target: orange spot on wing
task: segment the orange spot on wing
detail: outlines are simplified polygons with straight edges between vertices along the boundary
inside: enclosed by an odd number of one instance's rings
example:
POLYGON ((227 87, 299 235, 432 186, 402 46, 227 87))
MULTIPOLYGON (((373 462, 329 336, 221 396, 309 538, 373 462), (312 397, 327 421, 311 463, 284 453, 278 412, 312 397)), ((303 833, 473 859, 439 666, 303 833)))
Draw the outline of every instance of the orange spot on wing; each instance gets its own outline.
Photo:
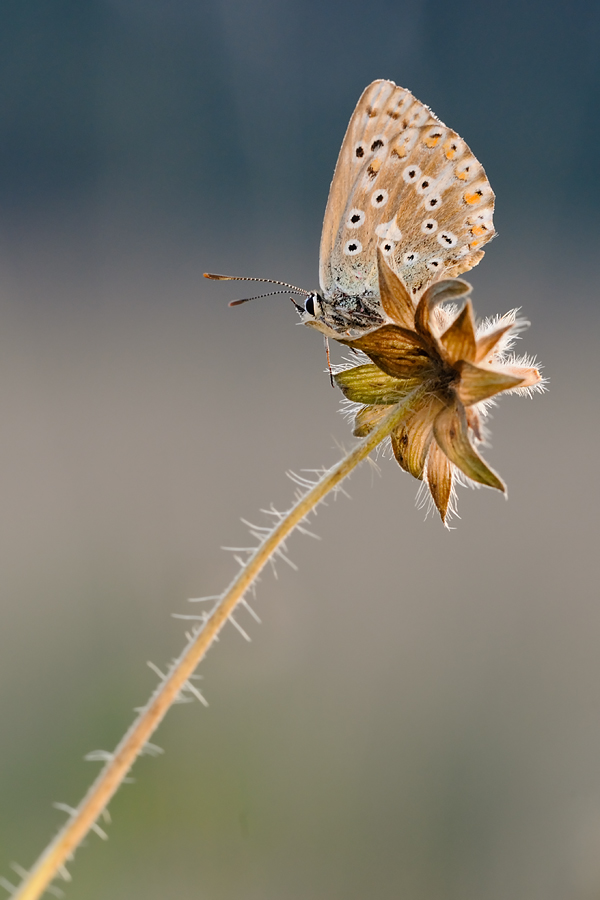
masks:
POLYGON ((452 139, 449 139, 444 142, 443 147, 447 159, 452 160, 456 155, 458 151, 456 142, 452 139))
POLYGON ((424 143, 428 148, 432 148, 436 147, 439 142, 441 138, 441 133, 436 133, 429 136, 425 139, 424 143))
MULTIPOLYGON (((465 202, 470 205, 474 205, 478 203, 482 200, 483 195, 482 191, 478 190, 471 193, 465 193, 464 198, 465 202)), ((457 177, 461 177, 460 175, 457 177)))
POLYGON ((487 226, 483 225, 476 225, 471 228, 470 232, 473 236, 477 237, 482 236, 487 232, 487 226))
POLYGON ((394 146, 390 154, 401 159, 406 157, 408 154, 408 143, 406 140, 394 146))

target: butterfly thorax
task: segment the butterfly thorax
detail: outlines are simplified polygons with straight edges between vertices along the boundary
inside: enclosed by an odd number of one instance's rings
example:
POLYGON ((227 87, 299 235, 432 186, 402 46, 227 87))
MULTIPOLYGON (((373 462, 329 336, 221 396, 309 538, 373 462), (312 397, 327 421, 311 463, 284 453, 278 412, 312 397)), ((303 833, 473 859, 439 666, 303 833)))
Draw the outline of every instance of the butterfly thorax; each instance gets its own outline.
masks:
POLYGON ((298 307, 302 323, 317 329, 327 336, 338 340, 343 335, 354 339, 382 325, 384 321, 381 311, 379 297, 375 295, 351 296, 338 289, 329 293, 325 296, 317 291, 312 292, 306 297, 304 308, 298 307))

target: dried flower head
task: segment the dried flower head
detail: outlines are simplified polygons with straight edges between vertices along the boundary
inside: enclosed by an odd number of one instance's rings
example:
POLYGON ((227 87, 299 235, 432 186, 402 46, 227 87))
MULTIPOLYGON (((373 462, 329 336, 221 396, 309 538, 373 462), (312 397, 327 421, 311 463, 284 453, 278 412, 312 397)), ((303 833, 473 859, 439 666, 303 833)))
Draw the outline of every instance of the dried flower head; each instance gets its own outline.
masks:
POLYGON ((467 480, 506 492, 505 485, 474 448, 483 438, 481 420, 491 398, 503 391, 527 392, 543 385, 539 371, 507 354, 517 323, 514 313, 476 330, 471 302, 467 297, 472 287, 460 278, 433 283, 415 303, 400 278, 389 267, 378 250, 379 285, 382 308, 389 322, 363 336, 342 342, 362 352, 373 362, 337 372, 334 379, 348 400, 361 404, 354 421, 354 435, 363 437, 385 416, 390 405, 397 403, 418 387, 427 389, 405 420, 391 435, 394 456, 402 468, 427 485, 434 503, 445 523, 451 509, 455 483, 465 476, 467 480), (456 306, 441 308, 440 304, 465 299, 464 305, 457 313, 456 306))

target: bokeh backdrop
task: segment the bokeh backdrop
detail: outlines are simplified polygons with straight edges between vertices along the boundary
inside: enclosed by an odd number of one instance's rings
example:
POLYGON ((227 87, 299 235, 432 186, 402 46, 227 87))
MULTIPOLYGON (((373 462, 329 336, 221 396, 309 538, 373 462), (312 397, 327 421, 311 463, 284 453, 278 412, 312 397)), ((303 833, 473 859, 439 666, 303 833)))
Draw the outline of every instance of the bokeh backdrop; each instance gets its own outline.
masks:
POLYGON ((264 575, 255 605, 264 624, 243 620, 252 644, 229 627, 201 669, 209 707, 177 706, 155 736, 165 755, 141 761, 113 804, 107 845, 92 836, 76 857, 67 896, 84 900, 179 897, 183 900, 396 900, 593 900, 600 897, 600 596, 598 588, 598 276, 600 5, 594 0, 504 0, 500 3, 432 0, 86 0, 5 0, 0 11, 0 874, 14 879, 8 864, 30 865, 63 818, 52 802, 77 803, 97 769, 83 754, 114 745, 156 682, 145 661, 164 666, 183 644, 183 627, 170 613, 186 611, 186 598, 220 592, 237 567, 220 546, 248 543, 241 517, 261 522, 260 507, 289 505, 293 489, 284 472, 331 464, 352 439, 327 378, 321 338, 300 325, 285 296, 228 310, 235 288, 203 281, 203 270, 267 276, 316 287, 320 227, 333 168, 349 116, 365 84, 382 76, 407 87, 464 137, 483 164, 497 194, 497 237, 470 278, 480 316, 519 306, 533 323, 522 343, 543 361, 552 389, 536 399, 506 398, 494 414, 490 461, 509 483, 509 502, 489 491, 462 491, 453 532, 414 507, 416 484, 389 459, 355 473, 344 496, 318 511, 318 542, 296 535, 288 549, 299 570, 264 575))

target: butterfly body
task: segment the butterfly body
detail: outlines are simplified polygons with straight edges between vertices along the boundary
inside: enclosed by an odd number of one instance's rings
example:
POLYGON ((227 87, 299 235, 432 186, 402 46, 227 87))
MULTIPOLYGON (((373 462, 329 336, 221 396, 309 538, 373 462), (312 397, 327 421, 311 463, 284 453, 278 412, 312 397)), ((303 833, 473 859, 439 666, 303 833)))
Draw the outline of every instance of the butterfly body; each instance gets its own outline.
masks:
POLYGON ((482 248, 495 234, 493 223, 494 195, 482 167, 463 140, 408 91, 389 81, 379 80, 366 87, 351 118, 336 165, 324 219, 320 251, 320 291, 312 316, 306 308, 302 315, 303 322, 338 340, 377 328, 385 319, 379 299, 377 248, 416 300, 433 282, 464 273, 478 263, 484 254, 482 248))
POLYGON ((320 331, 326 336, 338 340, 342 336, 354 338, 381 326, 384 321, 378 294, 371 291, 367 294, 351 296, 338 290, 326 297, 321 293, 314 291, 307 296, 304 307, 297 306, 303 323, 320 331))

